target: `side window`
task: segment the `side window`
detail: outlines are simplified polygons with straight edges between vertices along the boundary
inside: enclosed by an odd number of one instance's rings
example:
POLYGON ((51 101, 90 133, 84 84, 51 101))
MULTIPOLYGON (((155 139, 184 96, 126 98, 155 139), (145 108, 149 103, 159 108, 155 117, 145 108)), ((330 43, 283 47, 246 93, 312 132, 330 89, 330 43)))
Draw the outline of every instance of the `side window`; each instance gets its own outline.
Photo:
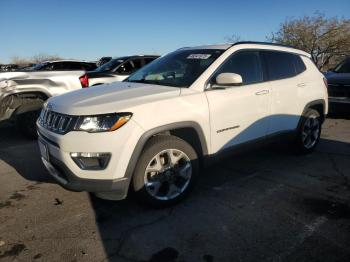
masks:
POLYGON ((116 69, 116 73, 119 74, 124 75, 128 75, 132 73, 134 69, 133 64, 132 65, 131 61, 128 61, 122 64, 116 69))
POLYGON ((64 71, 77 70, 75 69, 76 67, 75 63, 71 62, 58 62, 54 64, 54 67, 56 71, 59 70, 64 71))
POLYGON ((151 62, 155 60, 155 58, 145 58, 144 61, 145 61, 145 65, 146 65, 151 62))
POLYGON ((241 75, 243 81, 243 85, 261 82, 263 81, 263 72, 259 52, 253 51, 241 51, 227 59, 224 63, 219 69, 219 71, 214 75, 216 76, 221 73, 235 73, 241 75))
POLYGON ((306 69, 306 67, 304 63, 299 55, 293 55, 294 59, 294 63, 296 74, 299 74, 305 71, 306 69))
POLYGON ((288 53, 284 52, 270 51, 264 51, 264 54, 268 72, 269 78, 269 80, 275 80, 292 77, 296 75, 296 72, 294 64, 294 60, 295 58, 293 54, 288 53))
POLYGON ((133 71, 131 72, 133 72, 141 68, 142 66, 142 59, 138 58, 139 59, 135 59, 130 61, 133 66, 133 71))
POLYGON ((40 70, 45 71, 50 71, 55 70, 54 67, 54 63, 49 63, 47 64, 40 69, 40 70))
POLYGON ((338 73, 350 73, 350 61, 346 61, 344 62, 335 68, 337 69, 333 70, 338 73))
POLYGON ((79 69, 79 64, 74 62, 64 62, 62 63, 63 67, 62 65, 62 70, 66 71, 67 69, 67 71, 70 70, 79 70, 80 68, 79 69))
POLYGON ((63 70, 62 69, 62 63, 60 62, 56 62, 49 64, 46 70, 55 71, 63 70))
POLYGON ((87 64, 79 62, 67 62, 67 66, 66 66, 65 70, 86 70, 87 66, 87 64))

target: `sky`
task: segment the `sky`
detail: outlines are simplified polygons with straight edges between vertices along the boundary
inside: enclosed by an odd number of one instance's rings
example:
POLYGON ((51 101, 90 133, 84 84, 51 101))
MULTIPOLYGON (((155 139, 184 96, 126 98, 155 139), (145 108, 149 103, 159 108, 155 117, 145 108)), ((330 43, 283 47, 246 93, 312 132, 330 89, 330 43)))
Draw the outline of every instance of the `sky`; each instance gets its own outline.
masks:
POLYGON ((275 0, 240 1, 228 0, 197 1, 185 0, 160 1, 154 0, 143 1, 133 0, 126 1, 112 0, 97 1, 67 0, 0 0, 0 63, 7 63, 15 56, 27 58, 39 54, 58 55, 64 58, 70 58, 88 60, 96 60, 103 56, 118 56, 138 54, 163 54, 185 46, 192 46, 208 44, 227 43, 227 37, 233 34, 240 36, 242 40, 265 41, 267 36, 278 29, 279 25, 288 18, 296 18, 306 15, 312 15, 317 11, 323 13, 328 17, 350 18, 350 0, 295 0, 291 1, 275 0))

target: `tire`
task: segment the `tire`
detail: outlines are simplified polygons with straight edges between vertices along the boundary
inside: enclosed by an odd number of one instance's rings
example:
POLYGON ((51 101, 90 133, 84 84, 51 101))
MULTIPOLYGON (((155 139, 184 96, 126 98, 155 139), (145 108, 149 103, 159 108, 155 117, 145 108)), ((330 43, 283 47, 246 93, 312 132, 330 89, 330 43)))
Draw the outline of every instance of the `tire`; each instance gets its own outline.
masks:
POLYGON ((37 111, 32 111, 20 114, 16 116, 16 125, 18 130, 26 137, 30 139, 37 139, 36 122, 40 114, 40 110, 35 110, 37 111))
POLYGON ((139 200, 154 207, 164 207, 172 205, 183 199, 188 193, 192 187, 195 180, 198 174, 199 166, 197 153, 187 142, 177 137, 165 135, 160 135, 152 138, 145 146, 137 163, 134 171, 132 184, 133 190, 139 200))
POLYGON ((302 117, 301 122, 299 126, 296 142, 296 148, 299 153, 306 154, 313 152, 318 143, 320 139, 322 123, 321 118, 319 112, 313 109, 308 109, 302 117))

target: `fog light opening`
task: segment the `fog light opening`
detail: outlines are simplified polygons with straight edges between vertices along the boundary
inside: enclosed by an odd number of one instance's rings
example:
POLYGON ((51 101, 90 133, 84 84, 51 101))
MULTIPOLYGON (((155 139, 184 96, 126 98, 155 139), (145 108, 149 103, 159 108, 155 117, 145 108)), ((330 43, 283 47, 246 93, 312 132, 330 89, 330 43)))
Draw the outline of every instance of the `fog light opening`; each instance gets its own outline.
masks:
POLYGON ((105 169, 108 165, 111 155, 110 153, 101 153, 81 152, 74 152, 70 153, 72 159, 81 169, 86 170, 101 170, 105 169))

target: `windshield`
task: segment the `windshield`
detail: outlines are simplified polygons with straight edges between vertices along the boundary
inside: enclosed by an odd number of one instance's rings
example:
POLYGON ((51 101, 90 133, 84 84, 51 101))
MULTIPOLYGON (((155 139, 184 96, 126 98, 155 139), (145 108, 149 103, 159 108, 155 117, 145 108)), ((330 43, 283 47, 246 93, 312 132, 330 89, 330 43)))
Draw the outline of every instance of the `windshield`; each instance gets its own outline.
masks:
POLYGON ((226 50, 212 49, 190 49, 185 50, 179 50, 171 53, 154 61, 148 65, 142 68, 133 74, 127 79, 124 81, 131 82, 137 82, 178 87, 189 87, 215 60, 226 50))
POLYGON ((345 61, 339 64, 334 70, 334 72, 339 73, 350 73, 350 60, 346 60, 348 61, 345 61))
POLYGON ((116 67, 125 61, 125 60, 117 58, 115 59, 113 59, 106 63, 94 70, 94 71, 101 72, 109 72, 113 71, 116 67))

